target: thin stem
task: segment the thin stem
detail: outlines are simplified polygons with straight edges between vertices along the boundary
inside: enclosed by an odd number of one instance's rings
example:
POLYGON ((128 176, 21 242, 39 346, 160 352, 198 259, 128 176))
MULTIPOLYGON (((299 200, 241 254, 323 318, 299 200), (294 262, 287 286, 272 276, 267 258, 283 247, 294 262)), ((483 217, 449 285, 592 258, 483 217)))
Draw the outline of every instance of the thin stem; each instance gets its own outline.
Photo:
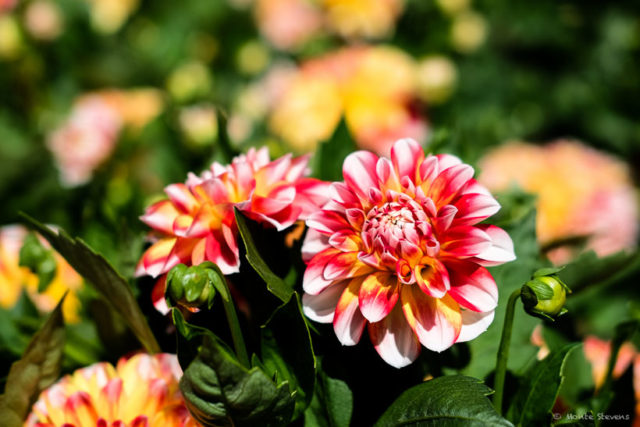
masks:
POLYGON ((494 385, 495 393, 493 399, 494 406, 497 412, 502 416, 502 407, 504 387, 510 343, 511 339, 516 300, 520 297, 520 287, 510 295, 507 305, 501 339, 498 352, 496 366, 494 381, 494 385))
POLYGON ((228 284, 225 279, 222 280, 226 292, 222 295, 223 304, 233 343, 236 354, 241 364, 248 368, 250 367, 249 359, 239 322, 236 312, 234 303, 232 299, 228 284))

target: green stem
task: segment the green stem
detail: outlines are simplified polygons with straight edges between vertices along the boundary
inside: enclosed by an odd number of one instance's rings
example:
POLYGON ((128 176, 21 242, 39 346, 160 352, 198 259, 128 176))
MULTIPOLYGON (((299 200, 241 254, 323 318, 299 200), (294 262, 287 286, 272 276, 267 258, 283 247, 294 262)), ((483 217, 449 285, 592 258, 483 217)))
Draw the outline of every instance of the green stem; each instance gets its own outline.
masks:
POLYGON ((250 363, 243 337, 238 318, 236 312, 234 303, 232 299, 228 284, 225 279, 222 280, 225 290, 224 294, 221 295, 226 316, 233 342, 236 355, 241 363, 247 368, 250 368, 250 363))
POLYGON ((510 295, 507 305, 501 339, 498 352, 495 372, 494 383, 495 393, 493 399, 493 404, 497 412, 502 415, 502 408, 503 396, 509 350, 512 332, 515 309, 515 304, 520 296, 521 290, 519 288, 510 295))

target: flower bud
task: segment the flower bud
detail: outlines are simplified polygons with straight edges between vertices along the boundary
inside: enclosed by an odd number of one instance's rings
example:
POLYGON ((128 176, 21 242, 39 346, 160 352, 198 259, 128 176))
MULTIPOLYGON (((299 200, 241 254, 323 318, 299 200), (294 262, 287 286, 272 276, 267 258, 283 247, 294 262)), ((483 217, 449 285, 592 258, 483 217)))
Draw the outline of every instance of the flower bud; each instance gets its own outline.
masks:
POLYGON ((543 268, 535 272, 530 280, 521 288, 521 297, 526 312, 534 316, 552 320, 568 311, 564 307, 567 292, 571 292, 569 288, 563 283, 557 275, 561 268, 543 268))
POLYGON ((170 307, 174 307, 178 305, 191 309, 204 308, 202 307, 211 308, 215 294, 215 287, 214 282, 221 279, 217 275, 216 271, 210 268, 211 263, 206 262, 199 265, 188 267, 183 264, 179 264, 168 272, 165 296, 170 307))

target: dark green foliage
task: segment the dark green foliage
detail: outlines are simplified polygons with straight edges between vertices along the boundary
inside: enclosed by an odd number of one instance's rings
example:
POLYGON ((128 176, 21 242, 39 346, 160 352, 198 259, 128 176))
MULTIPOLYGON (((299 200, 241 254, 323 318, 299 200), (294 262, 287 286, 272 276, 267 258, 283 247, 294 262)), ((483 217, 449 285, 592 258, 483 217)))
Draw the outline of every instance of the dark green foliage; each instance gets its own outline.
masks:
POLYGON ((511 426, 509 422, 497 414, 487 396, 493 392, 478 379, 459 375, 436 378, 411 388, 406 391, 389 407, 376 424, 377 427, 385 427, 406 425, 411 426, 457 426, 461 425, 480 426, 511 426))

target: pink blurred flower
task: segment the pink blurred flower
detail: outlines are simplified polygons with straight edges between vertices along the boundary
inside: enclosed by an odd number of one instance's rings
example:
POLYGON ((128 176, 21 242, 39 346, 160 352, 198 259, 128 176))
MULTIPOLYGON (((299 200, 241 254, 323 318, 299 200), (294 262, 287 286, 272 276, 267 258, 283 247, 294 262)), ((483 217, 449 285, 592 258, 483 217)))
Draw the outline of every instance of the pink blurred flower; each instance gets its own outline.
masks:
POLYGON ((294 158, 289 154, 271 162, 266 147, 256 150, 252 148, 247 154, 236 157, 228 167, 215 163, 200 176, 190 174, 185 184, 172 184, 164 189, 170 199, 161 201, 148 208, 140 219, 160 234, 161 238, 147 250, 139 262, 137 275, 148 274, 155 277, 165 273, 178 264, 196 265, 206 260, 216 263, 224 274, 231 274, 239 271, 238 243, 238 232, 233 210, 234 206, 250 217, 266 226, 282 230, 307 217, 326 201, 327 184, 315 179, 303 177, 307 170, 308 156, 294 158))
POLYGON ((17 2, 17 0, 0 0, 0 14, 7 12, 11 10, 16 6, 17 2))
POLYGON ((182 372, 175 355, 165 354, 150 355, 138 354, 129 359, 121 358, 115 368, 109 362, 98 363, 78 370, 64 377, 55 384, 42 392, 26 422, 25 426, 52 427, 58 426, 135 427, 149 426, 194 427, 199 425, 191 416, 186 407, 178 383, 182 372))
MULTIPOLYGON (((628 166, 619 160, 574 141, 561 140, 545 146, 520 143, 507 144, 486 155, 479 163, 482 173, 478 180, 492 190, 504 190, 514 183, 526 191, 537 194, 537 233, 539 242, 544 246, 573 237, 587 237, 586 249, 592 249, 601 257, 621 250, 634 248, 637 244, 638 228, 638 214, 637 199, 628 166)), ((562 245, 548 252, 549 258, 556 264, 568 262, 575 254, 575 249, 569 245, 562 245)))
POLYGON ((363 150, 349 155, 343 165, 344 182, 332 183, 331 200, 307 220, 309 230, 302 249, 307 266, 303 281, 303 304, 306 315, 317 322, 332 323, 338 339, 344 345, 356 345, 367 324, 370 338, 381 357, 393 367, 402 367, 416 360, 422 345, 433 351, 443 351, 455 343, 473 339, 485 330, 493 320, 498 294, 496 283, 484 266, 496 265, 515 259, 512 241, 505 231, 495 226, 477 224, 498 211, 499 205, 489 192, 472 178, 474 170, 451 155, 425 156, 419 143, 405 139, 396 142, 391 150, 391 160, 363 150))
POLYGON ((322 25, 322 13, 310 0, 256 0, 255 13, 257 24, 262 34, 276 47, 283 50, 294 50, 300 47, 319 31, 322 25))
POLYGON ((52 133, 47 141, 47 145, 54 157, 59 168, 63 184, 69 186, 75 186, 83 184, 90 180, 95 169, 107 159, 115 148, 117 137, 122 125, 122 120, 114 109, 97 97, 91 97, 76 105, 66 123, 52 133))

